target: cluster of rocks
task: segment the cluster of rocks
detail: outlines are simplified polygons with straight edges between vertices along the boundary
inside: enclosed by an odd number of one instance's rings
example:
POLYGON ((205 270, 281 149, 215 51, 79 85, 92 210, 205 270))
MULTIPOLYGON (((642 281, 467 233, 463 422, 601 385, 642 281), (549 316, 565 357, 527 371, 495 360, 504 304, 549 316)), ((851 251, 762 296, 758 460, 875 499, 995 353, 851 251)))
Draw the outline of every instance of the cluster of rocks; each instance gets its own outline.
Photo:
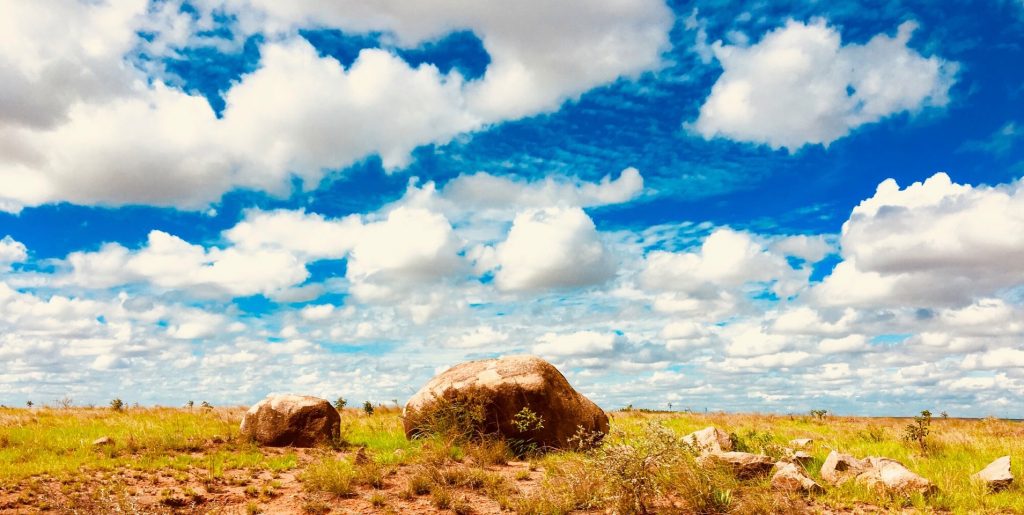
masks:
MULTIPOLYGON (((802 466, 812 457, 805 452, 787 448, 787 456, 779 461, 767 455, 735 451, 731 436, 724 431, 715 427, 708 427, 683 437, 683 442, 693 447, 699 454, 698 463, 705 466, 718 465, 728 467, 738 478, 745 479, 768 475, 774 470, 771 481, 772 486, 778 490, 801 492, 819 492, 823 490, 807 473, 802 466)), ((806 447, 812 442, 808 439, 790 442, 793 446, 806 447)))
POLYGON ((824 481, 834 485, 839 485, 852 480, 870 487, 891 492, 906 493, 918 492, 926 494, 933 493, 937 490, 932 482, 912 472, 899 462, 889 458, 873 456, 861 459, 833 450, 827 457, 821 469, 821 476, 824 481))

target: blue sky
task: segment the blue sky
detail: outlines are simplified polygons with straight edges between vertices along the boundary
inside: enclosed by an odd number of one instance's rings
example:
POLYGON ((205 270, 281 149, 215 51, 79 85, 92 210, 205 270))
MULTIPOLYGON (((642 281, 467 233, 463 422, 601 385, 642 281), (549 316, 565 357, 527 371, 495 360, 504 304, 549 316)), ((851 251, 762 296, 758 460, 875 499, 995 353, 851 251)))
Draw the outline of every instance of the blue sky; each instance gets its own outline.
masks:
POLYGON ((261 0, 66 2, 43 4, 1 2, 9 24, 0 37, 0 316, 0 403, 15 404, 65 397, 97 404, 115 396, 143 403, 180 404, 190 399, 245 405, 275 390, 373 400, 405 399, 436 371, 461 360, 525 352, 547 357, 600 405, 787 412, 826 408, 842 414, 905 414, 927 408, 965 415, 1024 416, 1015 400, 1024 392, 1024 86, 1024 5, 1017 1, 935 2, 773 2, 769 4, 628 0, 608 4, 524 2, 513 10, 497 2, 382 2, 369 6, 312 1, 287 5, 261 0))

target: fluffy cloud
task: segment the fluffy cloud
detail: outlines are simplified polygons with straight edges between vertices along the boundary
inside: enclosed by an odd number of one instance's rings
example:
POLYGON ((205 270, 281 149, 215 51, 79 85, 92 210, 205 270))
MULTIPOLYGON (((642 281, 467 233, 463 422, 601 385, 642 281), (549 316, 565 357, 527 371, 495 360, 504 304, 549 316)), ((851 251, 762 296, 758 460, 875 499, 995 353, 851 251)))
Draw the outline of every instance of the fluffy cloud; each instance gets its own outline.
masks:
POLYGON ((25 245, 15 240, 9 236, 0 239, 0 271, 4 271, 12 264, 21 262, 27 259, 28 255, 25 245))
POLYGON ((104 4, 67 1, 44 8, 19 2, 4 2, 5 22, 0 40, 0 79, 6 86, 0 116, 0 208, 9 211, 55 201, 110 205, 141 203, 199 209, 233 188, 250 188, 286 196, 296 176, 308 187, 315 186, 325 174, 376 153, 388 169, 404 167, 415 146, 448 141, 456 135, 505 120, 551 110, 586 90, 657 66, 673 19, 667 7, 658 0, 628 0, 596 8, 585 2, 525 5, 512 12, 495 3, 462 4, 443 1, 413 6, 404 2, 364 4, 304 3, 282 8, 277 2, 220 1, 198 2, 199 21, 164 5, 151 8, 145 0, 104 4), (176 46, 194 44, 210 31, 214 11, 238 16, 237 29, 267 35, 258 69, 238 79, 224 94, 226 107, 219 118, 205 99, 168 85, 170 77, 150 76, 133 54, 143 47, 147 52, 174 54, 176 46), (387 32, 401 46, 414 46, 464 28, 478 32, 492 60, 483 78, 466 82, 458 72, 443 74, 431 63, 413 67, 385 49, 364 49, 347 69, 334 59, 322 56, 296 32, 298 28, 327 26, 358 32, 387 32), (148 41, 137 36, 140 32, 154 35, 148 41))
POLYGON ((269 296, 285 288, 302 282, 309 276, 304 264, 291 253, 264 249, 244 251, 234 248, 207 248, 191 244, 175 236, 159 231, 151 231, 144 247, 134 252, 116 243, 108 244, 96 252, 78 252, 70 254, 66 260, 72 269, 65 279, 67 283, 94 288, 103 288, 140 282, 145 282, 164 290, 186 290, 195 295, 218 297, 237 297, 261 294, 269 296))
POLYGON ((593 331, 579 331, 567 334, 547 333, 540 337, 537 344, 533 346, 533 352, 539 355, 553 357, 607 355, 624 342, 623 336, 615 333, 601 333, 593 331))
POLYGON ((995 187, 954 184, 945 173, 938 173, 922 183, 915 183, 902 189, 891 179, 880 184, 874 196, 860 203, 843 226, 841 240, 843 261, 816 291, 822 304, 842 305, 910 305, 923 307, 965 305, 978 297, 989 296, 1024 283, 1024 188, 1021 181, 995 187))
POLYGON ((615 270, 614 260, 602 241, 592 221, 581 208, 545 208, 525 211, 515 217, 507 239, 495 247, 495 260, 497 267, 495 281, 500 289, 515 291, 581 287, 602 283, 611 277, 615 270))
POLYGON ((252 32, 281 33, 304 27, 335 27, 353 33, 386 32, 398 46, 413 47, 439 38, 455 30, 471 30, 479 37, 491 60, 483 78, 467 85, 466 102, 470 109, 488 121, 511 119, 555 109, 564 101, 622 76, 632 76, 660 65, 661 55, 669 46, 668 33, 674 21, 672 11, 660 0, 621 0, 596 5, 585 0, 574 0, 555 3, 533 0, 518 3, 513 10, 505 3, 492 0, 469 3, 453 0, 410 3, 400 0, 353 3, 312 1, 284 4, 270 0, 201 0, 198 4, 208 10, 223 8, 237 15, 245 31, 252 32))
POLYGON ((588 207, 623 203, 634 199, 643 189, 644 183, 641 174, 634 168, 627 168, 621 172, 617 180, 607 176, 597 183, 584 182, 563 177, 550 176, 538 181, 530 182, 509 177, 502 177, 480 172, 470 175, 461 175, 445 184, 442 193, 443 198, 463 208, 476 211, 554 207, 588 207))
POLYGON ((390 212, 385 220, 366 224, 352 250, 346 276, 353 281, 352 293, 365 300, 392 298, 404 285, 430 282, 457 273, 463 268, 464 261, 458 253, 463 245, 444 216, 421 209, 400 207, 390 212))
POLYGON ((767 144, 773 148, 785 147, 792 152, 807 144, 828 144, 846 135, 855 128, 901 112, 915 112, 927 106, 942 106, 948 102, 948 91, 954 81, 956 65, 934 56, 925 57, 907 46, 916 25, 912 22, 902 23, 894 37, 880 33, 865 44, 842 45, 839 32, 820 19, 807 24, 791 20, 784 26, 767 33, 757 44, 747 47, 714 43, 713 53, 724 69, 701 108, 699 116, 691 127, 707 139, 720 136, 739 141, 767 144))
MULTIPOLYGON (((773 289, 783 295, 790 296, 803 280, 791 280, 797 277, 797 272, 786 262, 785 253, 773 253, 749 234, 725 228, 719 228, 712 232, 695 252, 680 252, 652 251, 646 258, 644 267, 640 275, 640 283, 649 290, 678 292, 694 298, 717 298, 723 287, 733 288, 754 282, 774 282, 773 289)), ((804 252, 809 257, 814 257, 810 253, 804 252)))

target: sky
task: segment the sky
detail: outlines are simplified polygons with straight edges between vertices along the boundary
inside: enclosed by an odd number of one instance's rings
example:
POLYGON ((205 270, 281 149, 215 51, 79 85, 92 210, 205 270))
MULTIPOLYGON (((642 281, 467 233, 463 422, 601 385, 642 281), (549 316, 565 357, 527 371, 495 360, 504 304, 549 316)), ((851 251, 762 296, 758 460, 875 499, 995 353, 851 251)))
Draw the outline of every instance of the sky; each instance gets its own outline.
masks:
POLYGON ((909 415, 925 409, 957 416, 1024 417, 1024 121, 1024 4, 1018 0, 691 2, 652 0, 564 1, 240 0, 0 0, 0 403, 14 406, 70 398, 77 404, 105 404, 114 397, 147 405, 249 404, 274 391, 401 404, 435 374, 461 361, 527 353, 545 357, 600 406, 789 413, 825 408, 838 414, 909 415))

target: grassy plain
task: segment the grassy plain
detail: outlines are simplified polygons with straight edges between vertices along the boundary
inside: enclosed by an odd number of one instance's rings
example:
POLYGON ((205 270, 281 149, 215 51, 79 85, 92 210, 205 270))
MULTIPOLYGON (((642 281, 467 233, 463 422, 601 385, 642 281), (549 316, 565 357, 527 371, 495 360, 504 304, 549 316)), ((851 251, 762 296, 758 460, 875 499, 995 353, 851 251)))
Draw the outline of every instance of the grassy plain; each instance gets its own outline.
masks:
POLYGON ((397 410, 380 409, 373 415, 345 409, 341 438, 335 445, 312 449, 275 449, 258 447, 238 437, 242 408, 130 408, 119 412, 97 408, 0 409, 0 513, 32 513, 47 510, 57 513, 524 513, 836 513, 887 512, 1024 513, 1024 424, 1015 421, 933 419, 927 452, 901 438, 909 419, 719 414, 612 412, 612 433, 598 450, 516 457, 500 442, 463 443, 439 438, 411 441, 405 439, 397 410), (811 497, 773 492, 767 477, 740 481, 724 471, 705 469, 665 441, 711 425, 733 433, 742 448, 775 455, 793 438, 814 438, 808 472, 821 483, 817 473, 831 448, 861 457, 870 455, 892 457, 939 486, 936 495, 890 496, 848 484, 811 497), (1018 483, 1006 491, 991 494, 969 476, 1003 454, 1011 456, 1018 483), (104 435, 113 441, 108 445, 92 445, 104 435))

